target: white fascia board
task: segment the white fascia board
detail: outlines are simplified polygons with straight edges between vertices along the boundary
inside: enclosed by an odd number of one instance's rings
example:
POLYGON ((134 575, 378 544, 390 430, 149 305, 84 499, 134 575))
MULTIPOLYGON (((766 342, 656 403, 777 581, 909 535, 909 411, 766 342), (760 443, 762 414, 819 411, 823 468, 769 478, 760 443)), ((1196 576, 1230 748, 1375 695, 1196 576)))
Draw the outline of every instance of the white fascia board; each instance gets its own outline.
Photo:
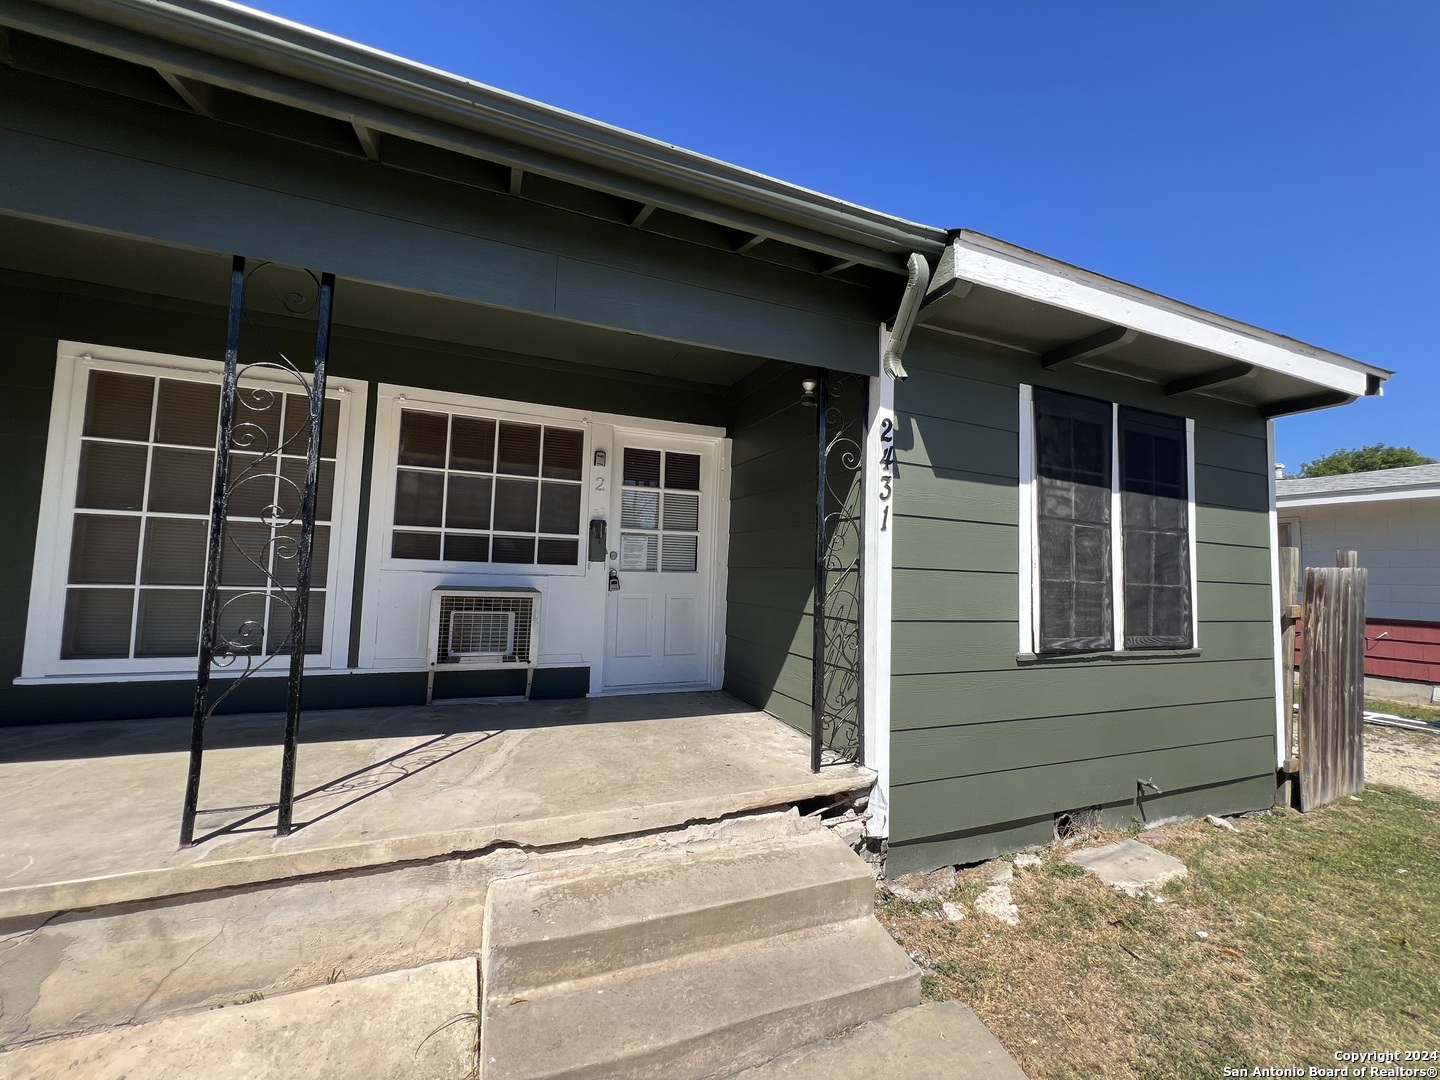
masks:
POLYGON ((976 234, 963 234, 952 238, 948 261, 954 277, 1127 328, 1303 380, 1313 385, 1357 396, 1366 396, 1371 377, 1386 378, 1389 372, 1185 305, 976 234))
POLYGON ((1337 505, 1363 503, 1418 500, 1440 498, 1440 485, 1419 488, 1384 489, 1320 495, 1277 496, 1277 503, 1280 508, 1337 505))

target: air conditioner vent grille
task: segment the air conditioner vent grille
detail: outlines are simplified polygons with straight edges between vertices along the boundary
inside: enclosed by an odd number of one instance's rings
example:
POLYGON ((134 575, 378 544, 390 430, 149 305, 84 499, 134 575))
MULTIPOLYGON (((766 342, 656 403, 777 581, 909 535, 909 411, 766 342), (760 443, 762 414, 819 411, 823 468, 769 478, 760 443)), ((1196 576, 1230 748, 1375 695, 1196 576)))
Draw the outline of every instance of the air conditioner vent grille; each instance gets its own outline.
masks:
POLYGON ((440 594, 437 639, 431 644, 438 665, 509 665, 534 666, 534 595, 440 594))

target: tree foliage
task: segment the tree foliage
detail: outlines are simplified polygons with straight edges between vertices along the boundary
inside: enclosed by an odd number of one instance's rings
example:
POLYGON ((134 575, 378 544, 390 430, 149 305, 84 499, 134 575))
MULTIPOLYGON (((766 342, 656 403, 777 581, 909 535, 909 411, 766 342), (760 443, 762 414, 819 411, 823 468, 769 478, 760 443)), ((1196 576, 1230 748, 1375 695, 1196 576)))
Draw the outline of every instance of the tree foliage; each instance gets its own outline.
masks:
POLYGON ((1383 443, 1379 443, 1355 449, 1339 449, 1302 465, 1299 474, 1301 479, 1380 470, 1436 463, 1436 459, 1422 455, 1412 448, 1391 446, 1383 443))

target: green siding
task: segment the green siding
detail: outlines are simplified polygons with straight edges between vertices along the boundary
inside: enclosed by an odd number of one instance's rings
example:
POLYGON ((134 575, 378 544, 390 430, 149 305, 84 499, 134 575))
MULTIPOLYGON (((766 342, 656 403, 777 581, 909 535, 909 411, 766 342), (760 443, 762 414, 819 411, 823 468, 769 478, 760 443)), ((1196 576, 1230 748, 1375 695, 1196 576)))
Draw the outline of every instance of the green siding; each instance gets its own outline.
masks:
POLYGON ((617 202, 613 222, 557 209, 482 187, 431 177, 169 109, 0 67, 0 94, 8 106, 0 134, 0 158, 8 164, 0 204, 12 213, 203 251, 236 252, 289 265, 317 266, 346 278, 431 296, 447 296, 517 312, 747 355, 861 371, 874 364, 875 325, 893 301, 871 290, 627 226, 617 202))
POLYGON ((1152 819, 1161 813, 1234 811, 1267 805, 1274 795, 1272 618, 1269 576, 1265 423, 1255 412, 1209 399, 1166 399, 1155 387, 1082 369, 1045 372, 1035 361, 920 330, 906 357, 912 377, 897 388, 897 475, 893 603, 890 870, 898 872, 987 857, 1050 837, 1055 813, 1098 805, 1115 821, 1152 819), (1018 384, 1024 381, 1195 418, 1199 648, 1139 658, 1113 656, 1039 660, 1019 655, 1018 384), (1139 801, 1139 779, 1153 780, 1164 792, 1139 801))
POLYGON ((771 363, 737 386, 728 427, 732 448, 729 582, 727 599, 725 689, 804 732, 811 730, 811 607, 813 600, 815 493, 815 410, 800 405, 800 370, 789 365, 771 363))

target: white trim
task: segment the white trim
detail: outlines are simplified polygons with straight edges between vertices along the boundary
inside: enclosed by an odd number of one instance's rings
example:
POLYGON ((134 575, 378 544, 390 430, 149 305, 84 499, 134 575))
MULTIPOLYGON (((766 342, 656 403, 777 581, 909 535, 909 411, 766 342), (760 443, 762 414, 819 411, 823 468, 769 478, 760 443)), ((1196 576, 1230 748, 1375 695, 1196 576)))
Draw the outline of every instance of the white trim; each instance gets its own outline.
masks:
POLYGON ((1123 532, 1121 520, 1122 504, 1120 487, 1119 404, 1112 402, 1111 509, 1110 529, 1111 533, 1112 615, 1112 651, 1123 651, 1125 646, 1124 567, 1123 532))
MULTIPOLYGON (((161 377, 177 375, 219 385, 224 367, 219 361, 62 340, 58 345, 37 535, 46 542, 37 541, 21 672, 17 685, 89 680, 112 682, 194 676, 196 659, 178 657, 68 661, 59 659, 72 528, 87 383, 82 373, 97 369, 161 377)), ((356 543, 367 386, 362 380, 328 378, 326 396, 340 401, 330 542, 323 653, 305 658, 307 671, 341 670, 348 661, 356 543)), ((278 372, 248 372, 246 378, 293 388, 293 379, 278 372)), ((222 677, 229 669, 216 666, 211 671, 222 677)))
POLYGON ((1288 754, 1286 734, 1288 725, 1285 710, 1284 680, 1288 674, 1288 668, 1284 654, 1278 537, 1278 521, 1275 470, 1275 426, 1273 420, 1266 423, 1269 554, 1274 647, 1273 652, 1275 711, 1275 742, 1277 767, 1283 767, 1288 754))
MULTIPOLYGON (((1018 566, 1023 570, 1019 573, 1018 642, 1020 657, 1032 658, 1039 655, 1040 603, 1038 533, 1038 455, 1034 419, 1034 385, 1019 384, 1018 566)), ((1123 501, 1120 490, 1120 404, 1112 401, 1111 512, 1112 635, 1110 649, 1096 651, 1129 652, 1140 658, 1158 650, 1125 649, 1123 520, 1123 501)), ((1188 536, 1191 637, 1190 649, 1200 649, 1198 601, 1198 534, 1195 489, 1195 420, 1185 417, 1185 434, 1188 493, 1188 536)))
POLYGON ((1328 495, 1302 495, 1288 496, 1277 493, 1277 506, 1284 508, 1350 504, 1361 503, 1417 500, 1440 498, 1440 487, 1428 486, 1413 488, 1375 489, 1361 489, 1352 493, 1328 495))
POLYGON ((1073 267, 979 234, 965 233, 952 239, 949 256, 953 261, 953 276, 1031 300, 1277 372, 1319 386, 1358 396, 1366 395, 1371 377, 1387 378, 1390 373, 1332 353, 1073 267))
POLYGON ((1196 473, 1195 450, 1195 419, 1186 416, 1185 421, 1187 468, 1187 516, 1190 593, 1191 611, 1191 649, 1201 648, 1199 635, 1200 619, 1198 611, 1198 531, 1196 521, 1196 473))
POLYGON ((1037 639, 1039 590, 1036 584, 1038 577, 1038 546, 1035 541, 1037 524, 1035 432, 1034 427, 1033 386, 1022 383, 1019 387, 1019 469, 1018 560, 1020 587, 1018 610, 1018 649, 1021 654, 1038 653, 1037 639))
MULTIPOLYGON (((632 441, 651 442, 659 439, 663 449, 665 440, 699 444, 710 451, 708 458, 712 464, 714 480, 711 484, 702 472, 700 521, 709 523, 708 535, 711 569, 709 588, 709 615, 705 621, 711 635, 706 683, 608 684, 612 673, 604 669, 609 658, 610 594, 606 593, 602 646, 595 669, 599 672, 599 694, 655 693, 666 692, 683 685, 688 689, 721 690, 724 678, 725 599, 728 579, 729 440, 715 435, 719 429, 606 414, 594 414, 597 424, 602 416, 613 432, 613 449, 617 454, 624 444, 632 441)), ((603 574, 615 563, 608 561, 601 568, 603 574)), ((607 497, 606 502, 613 502, 618 486, 607 497)), ((610 523, 618 530, 620 526, 618 515, 610 523)), ((705 534, 701 533, 701 550, 705 545, 705 534)))
MULTIPOLYGON (((893 614, 893 545, 897 476, 882 465, 885 447, 882 437, 885 420, 890 422, 891 447, 895 436, 894 380, 883 375, 870 378, 863 478, 865 501, 862 575, 865 624, 861 631, 864 644, 863 672, 864 764, 877 774, 868 806, 867 836, 884 838, 889 836, 891 757, 891 694, 893 614), (890 475, 890 498, 882 501, 883 475, 890 475), (887 506, 890 512, 884 523, 880 520, 887 506)), ((888 333, 881 327, 880 356, 888 344, 888 333)))
MULTIPOLYGON (((471 584, 540 588, 548 605, 554 590, 569 590, 557 595, 594 597, 605 589, 606 563, 591 564, 586 557, 587 534, 584 524, 594 517, 609 518, 610 487, 597 492, 594 481, 618 475, 617 449, 622 432, 711 445, 717 482, 710 485, 713 563, 710 604, 708 682, 696 686, 714 691, 723 685, 725 649, 725 595, 728 584, 730 461, 731 446, 723 428, 553 406, 386 383, 380 383, 377 392, 367 550, 360 619, 359 671, 424 671, 425 659, 379 659, 380 605, 385 574, 425 575, 426 587, 471 584), (404 406, 544 424, 567 424, 584 429, 585 490, 579 564, 574 567, 519 564, 483 564, 391 559, 388 555, 398 457, 399 413, 404 406), (596 447, 608 449, 606 466, 592 465, 596 447)), ((583 652, 566 651, 566 664, 542 642, 539 649, 540 667, 585 666, 591 670, 591 696, 605 692, 604 603, 601 599, 594 640, 583 652)), ((616 693, 657 692, 662 688, 622 687, 616 693)))

